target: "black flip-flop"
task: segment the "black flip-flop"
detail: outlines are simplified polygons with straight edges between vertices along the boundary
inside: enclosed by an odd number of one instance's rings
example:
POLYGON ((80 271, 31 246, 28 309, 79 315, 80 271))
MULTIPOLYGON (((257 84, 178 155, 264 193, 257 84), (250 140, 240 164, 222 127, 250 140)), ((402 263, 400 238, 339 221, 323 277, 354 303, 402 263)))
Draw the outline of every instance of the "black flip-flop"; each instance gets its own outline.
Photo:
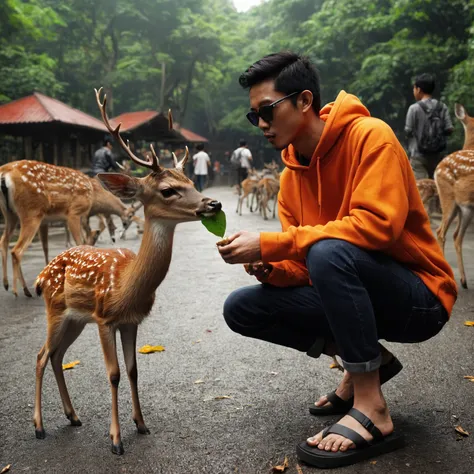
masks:
MULTIPOLYGON (((309 413, 315 416, 320 416, 344 414, 348 412, 352 408, 354 400, 352 396, 348 401, 341 399, 334 390, 325 396, 332 405, 319 407, 313 406, 309 407, 309 413)), ((391 360, 386 364, 382 365, 379 369, 380 384, 383 384, 398 374, 402 370, 403 366, 399 360, 394 355, 391 360)))
POLYGON ((336 452, 320 450, 317 446, 313 447, 308 445, 306 441, 301 443, 297 447, 297 455, 300 460, 310 465, 320 468, 334 468, 351 465, 370 458, 390 452, 405 446, 405 442, 404 437, 393 433, 387 436, 383 436, 379 429, 375 426, 371 420, 357 409, 352 408, 347 414, 356 420, 373 436, 373 440, 367 441, 363 437, 353 430, 345 426, 339 424, 335 424, 327 428, 323 432, 323 438, 332 433, 341 435, 350 440, 355 444, 356 448, 336 452))

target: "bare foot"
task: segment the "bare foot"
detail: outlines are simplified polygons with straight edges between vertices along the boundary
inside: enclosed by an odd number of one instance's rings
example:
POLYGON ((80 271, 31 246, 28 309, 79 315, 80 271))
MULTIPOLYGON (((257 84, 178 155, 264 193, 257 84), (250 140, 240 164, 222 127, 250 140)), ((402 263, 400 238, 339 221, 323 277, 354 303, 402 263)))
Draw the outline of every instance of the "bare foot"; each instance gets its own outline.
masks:
MULTIPOLYGON (((348 371, 344 371, 344 375, 342 380, 336 390, 336 395, 340 397, 342 400, 346 401, 350 399, 353 395, 353 386, 351 377, 348 371)), ((319 400, 315 402, 315 406, 318 407, 331 406, 331 403, 327 399, 326 395, 321 396, 319 400)))
MULTIPOLYGON (((320 450, 336 452, 355 448, 354 442, 340 435, 330 433, 324 439, 321 432, 307 440, 308 446, 318 447, 320 450)), ((373 406, 355 406, 358 410, 371 419, 374 424, 381 432, 383 436, 387 436, 392 433, 394 428, 387 405, 385 404, 377 408, 373 406)), ((368 441, 372 440, 373 436, 357 421, 353 418, 346 415, 337 423, 355 431, 368 441)))

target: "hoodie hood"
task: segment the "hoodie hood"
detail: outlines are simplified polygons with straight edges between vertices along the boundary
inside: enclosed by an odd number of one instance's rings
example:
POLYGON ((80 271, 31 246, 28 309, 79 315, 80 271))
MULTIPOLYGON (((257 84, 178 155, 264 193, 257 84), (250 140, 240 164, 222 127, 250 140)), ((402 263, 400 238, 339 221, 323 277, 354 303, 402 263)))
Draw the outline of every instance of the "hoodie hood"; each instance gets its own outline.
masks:
POLYGON ((370 113, 367 109, 356 96, 341 91, 338 95, 335 102, 331 102, 323 107, 320 112, 320 118, 326 122, 323 132, 311 159, 309 167, 300 164, 297 158, 296 151, 291 143, 287 148, 282 151, 282 159, 286 167, 293 170, 307 170, 316 166, 320 160, 324 158, 337 141, 345 128, 354 121, 362 117, 369 117, 370 113))

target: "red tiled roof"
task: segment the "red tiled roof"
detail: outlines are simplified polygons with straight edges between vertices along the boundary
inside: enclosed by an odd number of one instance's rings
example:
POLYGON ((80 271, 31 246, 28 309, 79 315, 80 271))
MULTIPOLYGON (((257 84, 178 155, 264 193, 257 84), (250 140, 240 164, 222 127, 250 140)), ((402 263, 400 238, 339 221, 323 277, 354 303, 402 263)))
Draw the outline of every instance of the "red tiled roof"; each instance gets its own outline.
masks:
POLYGON ((116 127, 119 123, 123 123, 120 130, 124 132, 132 130, 138 127, 160 115, 157 111, 139 111, 135 112, 124 113, 118 116, 111 119, 110 122, 113 127, 116 127))
POLYGON ((108 131, 103 123, 99 120, 79 110, 73 108, 55 99, 49 97, 35 91, 34 94, 11 102, 0 106, 0 124, 17 124, 34 123, 57 122, 78 126, 91 128, 102 131, 108 131))
POLYGON ((208 139, 197 134, 193 132, 192 131, 182 127, 176 129, 185 137, 185 139, 191 142, 208 142, 208 139))

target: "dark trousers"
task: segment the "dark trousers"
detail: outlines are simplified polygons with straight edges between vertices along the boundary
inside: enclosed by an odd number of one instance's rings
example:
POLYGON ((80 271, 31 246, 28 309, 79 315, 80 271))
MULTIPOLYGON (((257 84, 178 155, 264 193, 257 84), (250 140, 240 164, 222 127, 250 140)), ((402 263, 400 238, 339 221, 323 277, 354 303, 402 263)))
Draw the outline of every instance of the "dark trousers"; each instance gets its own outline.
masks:
POLYGON ((207 180, 207 175, 195 175, 196 185, 196 189, 200 192, 205 188, 207 180))
POLYGON ((230 294, 224 305, 224 317, 230 329, 245 336, 252 337, 306 352, 317 358, 326 342, 335 342, 345 368, 350 372, 367 372, 375 370, 380 366, 381 356, 378 340, 408 343, 422 342, 436 335, 448 320, 447 312, 418 276, 402 265, 383 253, 364 250, 343 240, 329 239, 315 244, 309 250, 306 259, 312 286, 279 288, 268 284, 260 284, 239 289, 230 294))

